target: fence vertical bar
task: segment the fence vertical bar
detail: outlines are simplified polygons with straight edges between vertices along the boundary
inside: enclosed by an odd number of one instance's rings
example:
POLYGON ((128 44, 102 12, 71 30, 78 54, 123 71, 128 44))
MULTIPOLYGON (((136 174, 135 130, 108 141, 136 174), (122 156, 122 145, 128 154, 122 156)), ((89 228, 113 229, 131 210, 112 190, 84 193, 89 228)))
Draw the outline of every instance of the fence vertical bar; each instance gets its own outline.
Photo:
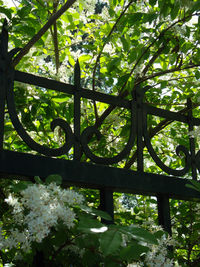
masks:
POLYGON ((171 224, 170 212, 169 197, 165 195, 158 195, 157 198, 158 216, 158 221, 159 223, 163 228, 166 231, 171 235, 172 235, 171 224))
MULTIPOLYGON (((195 141, 194 137, 190 136, 189 138, 190 148, 191 161, 192 177, 195 180, 197 180, 197 173, 195 161, 195 141)), ((192 102, 190 98, 187 99, 188 116, 188 124, 189 132, 193 131, 194 130, 193 121, 192 106, 192 102)))
POLYGON ((6 28, 7 26, 7 22, 5 19, 4 22, 2 30, 0 37, 0 151, 4 150, 3 149, 4 129, 4 123, 5 109, 6 89, 7 80, 8 56, 8 33, 6 28))
POLYGON ((81 110, 80 97, 80 87, 81 89, 80 82, 80 68, 79 61, 77 60, 74 71, 74 83, 75 87, 74 100, 74 134, 75 138, 74 143, 74 155, 73 159, 79 161, 80 161, 81 156, 80 137, 80 122, 81 110))
POLYGON ((141 87, 137 87, 134 93, 135 93, 134 96, 136 103, 136 118, 137 136, 137 170, 142 172, 144 171, 143 152, 143 107, 142 109, 143 93, 141 87))
POLYGON ((113 194, 112 190, 108 189, 109 188, 105 188, 100 190, 100 204, 99 208, 104 211, 105 211, 110 215, 112 219, 111 221, 103 220, 101 220, 107 224, 112 224, 114 221, 114 207, 113 194))

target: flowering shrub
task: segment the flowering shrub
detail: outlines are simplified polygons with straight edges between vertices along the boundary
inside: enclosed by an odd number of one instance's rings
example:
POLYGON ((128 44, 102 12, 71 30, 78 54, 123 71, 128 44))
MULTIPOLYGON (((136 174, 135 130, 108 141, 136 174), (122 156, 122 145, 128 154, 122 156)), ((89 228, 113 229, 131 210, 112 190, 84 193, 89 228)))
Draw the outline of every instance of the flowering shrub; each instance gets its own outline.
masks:
POLYGON ((5 201, 9 207, 3 216, 0 222, 0 241, 1 259, 4 264, 10 262, 17 266, 38 266, 39 262, 43 266, 110 266, 127 266, 134 262, 138 262, 139 266, 173 266, 173 262, 167 258, 166 239, 160 230, 154 233, 133 225, 129 226, 111 225, 106 226, 99 221, 100 217, 107 221, 111 219, 107 213, 89 207, 85 205, 83 196, 72 190, 68 189, 64 189, 60 186, 61 182, 61 178, 56 175, 51 175, 46 180, 45 184, 38 178, 35 184, 24 182, 18 182, 14 188, 14 192, 9 194, 5 201))

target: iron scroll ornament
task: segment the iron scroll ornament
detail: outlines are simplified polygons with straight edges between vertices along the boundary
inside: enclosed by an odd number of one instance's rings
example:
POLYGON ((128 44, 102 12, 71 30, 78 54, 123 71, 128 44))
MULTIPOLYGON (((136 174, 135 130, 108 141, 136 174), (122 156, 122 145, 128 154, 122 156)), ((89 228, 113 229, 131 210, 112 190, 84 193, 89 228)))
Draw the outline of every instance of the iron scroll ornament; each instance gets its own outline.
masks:
MULTIPOLYGON (((153 160, 154 160, 158 167, 159 167, 165 172, 171 175, 178 176, 184 176, 189 170, 191 166, 191 156, 189 151, 186 147, 182 145, 178 145, 176 148, 176 153, 180 158, 181 153, 183 153, 185 157, 185 167, 179 170, 173 169, 165 165, 159 158, 154 150, 150 140, 151 140, 147 128, 147 114, 148 114, 144 105, 142 105, 143 123, 143 132, 145 144, 153 160)), ((141 101, 144 95, 147 90, 144 92, 140 93, 141 101)), ((148 89, 150 88, 149 86, 148 89)))
POLYGON ((99 130, 94 126, 87 127, 82 133, 81 136, 81 143, 83 150, 86 155, 91 161, 96 163, 99 164, 110 165, 116 163, 117 163, 127 156, 131 150, 134 145, 135 141, 136 133, 136 128, 134 124, 136 120, 136 106, 134 102, 132 99, 131 104, 131 122, 130 133, 128 141, 126 145, 122 151, 117 155, 113 157, 101 157, 97 156, 93 153, 92 152, 88 145, 88 140, 91 135, 96 134, 97 137, 101 137, 101 134, 99 130))
POLYGON ((10 72, 10 81, 7 86, 7 99, 8 111, 10 115, 11 120, 17 132, 22 139, 29 147, 35 151, 47 156, 60 156, 65 154, 69 151, 72 146, 74 142, 74 138, 73 133, 69 124, 64 120, 60 118, 54 119, 51 123, 51 130, 54 131, 54 129, 59 125, 64 132, 65 134, 65 142, 61 147, 57 148, 48 148, 47 146, 41 145, 34 141, 26 131, 20 121, 17 115, 14 98, 14 70, 13 68, 10 72))

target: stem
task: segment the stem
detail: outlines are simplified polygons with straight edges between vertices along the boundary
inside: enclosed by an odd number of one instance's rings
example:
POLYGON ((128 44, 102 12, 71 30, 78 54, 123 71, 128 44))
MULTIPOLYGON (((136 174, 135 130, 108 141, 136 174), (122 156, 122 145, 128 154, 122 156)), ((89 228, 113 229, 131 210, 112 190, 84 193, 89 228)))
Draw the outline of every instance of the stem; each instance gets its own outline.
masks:
MULTIPOLYGON (((58 42, 57 24, 55 20, 55 23, 53 25, 54 30, 53 32, 53 36, 54 50, 55 56, 56 70, 56 74, 58 74, 58 72, 60 65, 59 55, 58 42)), ((58 2, 54 2, 53 7, 53 14, 57 14, 56 13, 58 5, 59 2, 57 1, 58 2)))
POLYGON ((187 70, 185 69, 195 68, 200 66, 200 62, 199 64, 191 64, 187 66, 180 68, 180 66, 167 70, 156 73, 153 74, 145 77, 141 79, 137 82, 136 83, 135 85, 137 85, 143 82, 152 78, 153 78, 164 75, 170 73, 178 71, 187 70))

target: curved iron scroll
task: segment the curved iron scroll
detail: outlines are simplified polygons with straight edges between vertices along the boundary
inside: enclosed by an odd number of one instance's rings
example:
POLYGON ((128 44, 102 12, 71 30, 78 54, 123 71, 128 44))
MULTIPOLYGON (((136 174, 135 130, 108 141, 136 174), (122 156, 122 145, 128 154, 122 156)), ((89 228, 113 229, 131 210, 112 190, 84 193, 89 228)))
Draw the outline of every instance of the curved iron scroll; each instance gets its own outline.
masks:
POLYGON ((94 162, 100 164, 113 164, 118 162, 122 160, 131 150, 134 144, 135 140, 136 132, 136 128, 134 124, 134 121, 136 121, 135 114, 136 114, 135 109, 136 109, 136 105, 134 105, 134 101, 132 99, 131 104, 131 123, 129 139, 126 145, 122 151, 117 155, 113 157, 101 157, 97 156, 93 153, 92 152, 88 145, 89 136, 95 134, 100 137, 101 135, 100 131, 94 126, 87 127, 82 133, 81 136, 81 141, 82 147, 86 156, 94 162))
POLYGON ((176 147, 176 153, 179 157, 181 153, 182 152, 185 156, 185 166, 184 168, 179 170, 173 169, 165 165, 159 158, 154 150, 150 140, 152 140, 151 139, 148 133, 147 126, 147 113, 145 109, 143 107, 143 132, 145 144, 152 158, 159 167, 164 171, 169 174, 176 176, 182 176, 186 174, 189 170, 191 166, 191 159, 189 151, 185 146, 181 145, 180 145, 176 147))
POLYGON ((31 149, 47 156, 59 156, 67 153, 72 146, 74 142, 74 139, 72 131, 70 126, 65 120, 58 118, 59 119, 54 119, 51 123, 51 130, 54 131, 54 130, 57 126, 61 127, 65 134, 65 143, 60 147, 55 149, 51 148, 49 148, 45 145, 41 145, 34 141, 26 131, 20 121, 17 115, 16 106, 15 108, 14 93, 13 89, 14 87, 14 70, 12 70, 10 75, 11 79, 11 80, 8 85, 7 92, 7 101, 8 109, 10 116, 12 122, 16 131, 17 131, 19 135, 22 139, 31 149))

